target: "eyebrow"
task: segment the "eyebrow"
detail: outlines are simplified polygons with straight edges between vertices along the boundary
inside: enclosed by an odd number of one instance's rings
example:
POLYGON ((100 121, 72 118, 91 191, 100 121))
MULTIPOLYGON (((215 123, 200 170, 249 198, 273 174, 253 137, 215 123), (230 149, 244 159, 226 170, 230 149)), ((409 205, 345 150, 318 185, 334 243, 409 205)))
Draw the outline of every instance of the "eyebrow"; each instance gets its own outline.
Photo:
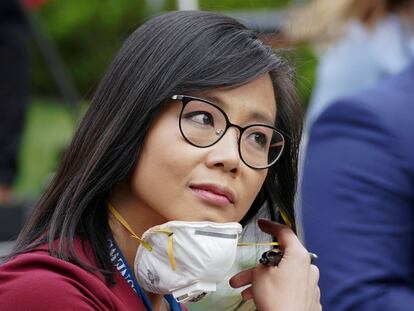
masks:
MULTIPOLYGON (((273 126, 275 125, 275 121, 268 115, 264 113, 256 111, 254 111, 250 113, 250 119, 253 119, 262 124, 273 126)), ((210 95, 204 94, 199 98, 205 99, 222 108, 225 108, 229 106, 229 105, 218 97, 210 95)))

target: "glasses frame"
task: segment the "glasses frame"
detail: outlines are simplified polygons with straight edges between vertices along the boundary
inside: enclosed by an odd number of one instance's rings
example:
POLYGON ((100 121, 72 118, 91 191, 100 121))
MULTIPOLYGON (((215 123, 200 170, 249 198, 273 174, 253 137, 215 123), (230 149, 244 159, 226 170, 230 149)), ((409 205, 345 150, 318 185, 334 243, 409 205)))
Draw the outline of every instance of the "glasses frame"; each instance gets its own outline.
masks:
POLYGON ((238 150, 240 158, 244 164, 253 169, 258 170, 266 169, 270 167, 276 163, 279 159, 283 152, 285 144, 285 139, 282 133, 272 126, 265 124, 255 123, 257 124, 251 124, 245 127, 242 127, 236 124, 231 123, 227 115, 223 109, 215 104, 205 99, 197 97, 185 95, 174 95, 170 97, 173 100, 177 100, 182 102, 182 106, 179 118, 179 128, 182 135, 185 140, 192 145, 198 148, 207 148, 212 146, 219 142, 223 138, 227 131, 230 127, 234 127, 238 129, 240 133, 237 140, 238 146, 238 150), (184 109, 188 103, 193 100, 196 100, 211 105, 217 109, 222 113, 224 117, 226 122, 226 126, 221 135, 216 141, 208 145, 204 146, 200 146, 195 144, 188 139, 185 135, 182 129, 181 122, 184 109), (261 126, 269 128, 277 132, 281 136, 283 140, 283 144, 280 152, 276 159, 274 160, 266 166, 260 167, 255 167, 248 164, 243 158, 241 151, 241 138, 244 132, 248 129, 255 126, 261 126))

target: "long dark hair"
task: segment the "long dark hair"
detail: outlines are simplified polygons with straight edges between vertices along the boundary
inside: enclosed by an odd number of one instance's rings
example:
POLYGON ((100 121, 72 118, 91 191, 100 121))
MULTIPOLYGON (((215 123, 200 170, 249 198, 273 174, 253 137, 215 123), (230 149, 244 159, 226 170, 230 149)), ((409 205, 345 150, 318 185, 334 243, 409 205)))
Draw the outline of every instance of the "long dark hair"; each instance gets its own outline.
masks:
POLYGON ((75 235, 90 241, 100 268, 108 280, 112 280, 112 268, 107 247, 107 238, 110 232, 106 203, 111 189, 117 183, 129 177, 141 151, 146 133, 168 98, 174 94, 183 94, 214 88, 239 86, 255 79, 265 73, 270 73, 274 85, 278 110, 276 125, 286 136, 287 143, 283 154, 277 164, 270 169, 265 183, 249 212, 241 222, 246 223, 267 200, 272 215, 277 216, 277 208, 284 210, 290 220, 294 224, 293 204, 296 184, 296 164, 301 125, 301 116, 292 81, 292 72, 288 65, 273 53, 271 49, 263 44, 252 31, 233 19, 216 13, 191 11, 168 13, 152 18, 136 30, 126 41, 108 69, 98 88, 89 108, 80 124, 51 184, 38 203, 33 214, 23 229, 10 257, 29 251, 47 241, 52 255, 88 268, 75 254, 74 243, 75 235))

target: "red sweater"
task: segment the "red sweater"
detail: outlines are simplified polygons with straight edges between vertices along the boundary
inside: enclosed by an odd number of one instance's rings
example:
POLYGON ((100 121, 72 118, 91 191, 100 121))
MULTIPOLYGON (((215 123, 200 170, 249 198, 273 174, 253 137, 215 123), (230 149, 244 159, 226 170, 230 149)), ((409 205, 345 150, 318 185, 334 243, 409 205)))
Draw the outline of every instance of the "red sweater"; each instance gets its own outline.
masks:
MULTIPOLYGON (((116 284, 112 286, 108 285, 101 273, 92 273, 72 263, 50 256, 47 246, 35 251, 20 255, 0 266, 0 310, 5 311, 11 310, 16 311, 73 310, 81 311, 102 310, 116 310, 123 311, 138 310, 146 311, 144 304, 121 275, 116 271, 115 276, 116 284)), ((82 260, 95 267, 90 247, 80 248, 80 243, 76 243, 76 250, 82 260)))

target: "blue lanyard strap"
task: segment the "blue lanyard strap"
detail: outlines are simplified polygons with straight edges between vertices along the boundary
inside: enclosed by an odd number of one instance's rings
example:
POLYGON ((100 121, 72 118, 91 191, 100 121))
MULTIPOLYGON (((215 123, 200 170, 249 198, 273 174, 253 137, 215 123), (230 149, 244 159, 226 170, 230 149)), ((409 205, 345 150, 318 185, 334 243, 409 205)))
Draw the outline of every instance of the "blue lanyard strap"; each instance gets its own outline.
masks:
MULTIPOLYGON (((140 286, 137 281, 129 266, 122 253, 112 238, 108 238, 108 245, 110 253, 110 259, 113 265, 117 270, 124 278, 138 296, 143 302, 145 306, 148 311, 153 311, 152 305, 148 297, 145 292, 140 286)), ((169 294, 164 296, 173 311, 182 311, 180 304, 179 304, 171 294, 169 294)))

